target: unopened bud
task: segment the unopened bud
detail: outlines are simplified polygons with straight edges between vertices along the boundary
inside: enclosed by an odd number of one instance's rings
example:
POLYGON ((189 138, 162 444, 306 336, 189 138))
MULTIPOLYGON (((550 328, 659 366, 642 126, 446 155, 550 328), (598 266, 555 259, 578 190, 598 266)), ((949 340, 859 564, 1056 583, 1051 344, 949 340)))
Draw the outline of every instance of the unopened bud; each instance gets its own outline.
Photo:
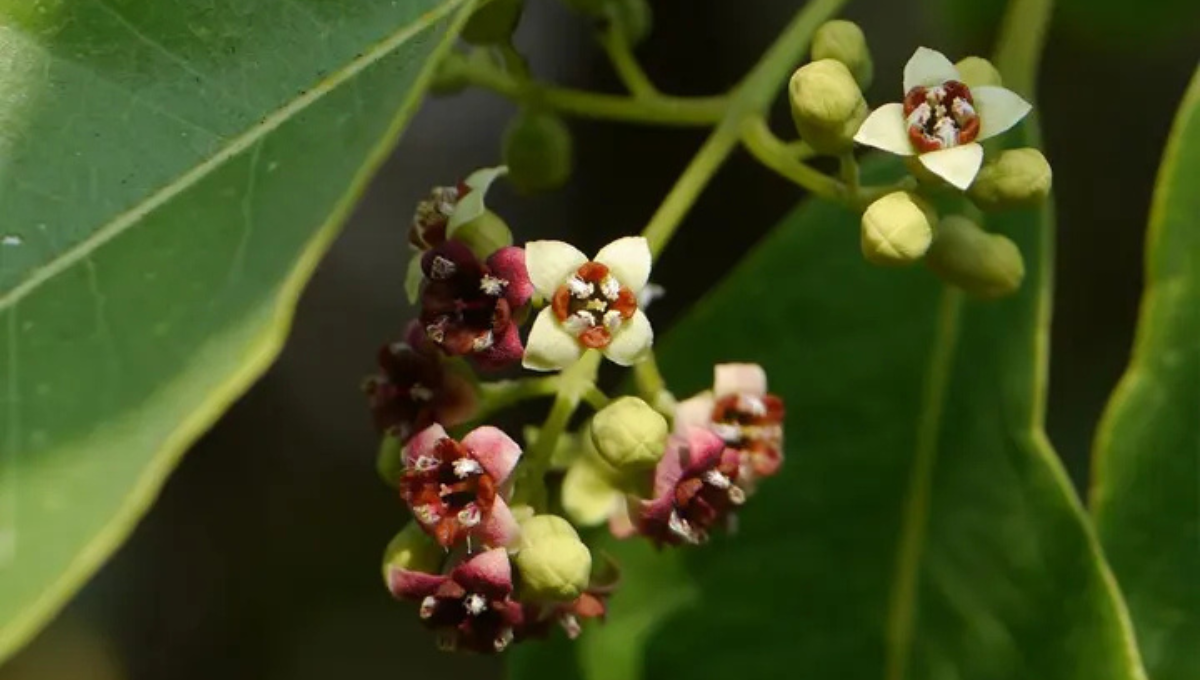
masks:
POLYGON ((460 34, 464 41, 476 45, 486 45, 503 44, 509 42, 523 12, 524 0, 492 0, 473 13, 462 29, 460 34))
POLYGON ((1024 264, 1020 251, 1011 240, 1001 235, 987 233, 969 219, 959 216, 948 216, 940 222, 937 236, 925 260, 928 268, 945 281, 961 288, 969 294, 988 300, 1009 295, 1018 289, 1024 277, 1024 264))
POLYGON ((555 189, 566 183, 573 169, 573 141, 569 128, 559 116, 546 112, 525 110, 512 120, 504 134, 502 145, 502 153, 510 172, 510 180, 519 190, 530 193, 555 189))
POLYGON ((644 401, 635 397, 622 397, 601 410, 593 418, 591 429, 593 443, 601 459, 620 474, 652 469, 663 456, 669 431, 666 418, 644 401))
POLYGON ((853 137, 869 113, 860 88, 851 73, 844 64, 833 59, 823 59, 803 66, 794 73, 789 83, 789 91, 792 114, 796 128, 802 139, 818 152, 833 155, 845 152, 853 148, 853 137))
POLYGON ((1033 207, 1042 204, 1049 195, 1052 183, 1052 170, 1048 162, 1041 152, 1033 148, 1021 148, 1004 151, 992 161, 984 165, 969 189, 968 196, 980 209, 987 211, 997 211, 1016 208, 1033 207))
POLYGON ((483 260, 502 248, 513 245, 513 234, 503 219, 490 210, 486 210, 481 214, 463 225, 454 231, 453 238, 467 246, 479 258, 483 260))
POLYGON ((579 526, 597 526, 608 520, 622 500, 624 494, 617 488, 616 472, 592 452, 579 456, 568 468, 563 478, 561 489, 561 502, 566 515, 579 526))
POLYGON ((959 72, 962 82, 971 88, 983 86, 1002 86, 1002 77, 998 70, 986 59, 976 56, 969 56, 954 64, 959 72))
POLYGON ((863 214, 861 224, 861 246, 864 257, 872 263, 882 265, 905 265, 920 259, 927 251, 933 238, 933 222, 936 218, 932 208, 914 194, 908 192, 898 191, 884 196, 871 204, 863 214))
POLYGON ((389 582, 389 575, 392 569, 399 569, 431 573, 438 573, 445 555, 443 550, 416 522, 411 522, 390 541, 384 553, 382 571, 385 582, 389 582))
POLYGON ((403 444, 399 438, 391 434, 384 434, 381 441, 377 456, 376 464, 378 475, 390 486, 398 486, 404 471, 404 464, 402 458, 403 444))
POLYGON ((587 587, 591 573, 592 561, 590 552, 569 522, 555 515, 537 515, 521 522, 521 533, 514 561, 521 577, 522 596, 538 601, 571 601, 578 597, 587 587))
POLYGON ((811 56, 812 60, 833 59, 839 61, 848 68, 862 90, 868 88, 873 78, 873 64, 864 33, 858 25, 852 22, 843 20, 835 20, 824 23, 815 33, 812 41, 811 56))

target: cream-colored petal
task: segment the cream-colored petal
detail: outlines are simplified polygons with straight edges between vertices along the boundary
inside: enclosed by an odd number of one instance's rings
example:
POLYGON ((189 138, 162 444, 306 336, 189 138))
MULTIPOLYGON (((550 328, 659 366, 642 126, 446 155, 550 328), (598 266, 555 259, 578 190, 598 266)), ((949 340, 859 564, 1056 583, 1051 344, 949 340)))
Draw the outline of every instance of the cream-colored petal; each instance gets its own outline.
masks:
POLYGON ((714 366, 714 386, 713 391, 717 399, 730 395, 741 394, 756 396, 766 395, 767 390, 767 379, 765 371, 760 365, 748 363, 727 363, 714 366))
POLYGON ((608 359, 621 366, 630 366, 644 360, 653 342, 653 330, 648 318, 642 311, 638 310, 613 337, 611 343, 602 351, 608 359))
POLYGON ((583 351, 576 338, 562 329, 550 308, 545 308, 539 314, 534 323, 527 341, 522 365, 529 370, 546 371, 561 370, 578 360, 583 351))
POLYGON ((1003 87, 991 86, 981 86, 971 90, 976 111, 980 119, 980 130, 977 140, 981 141, 1003 133, 1023 119, 1032 110, 1032 105, 1015 93, 1003 87))
POLYGON ((964 145, 921 154, 918 158, 927 169, 957 188, 964 190, 968 188, 978 174, 983 158, 983 148, 978 144, 972 143, 964 145))
POLYGON ((855 142, 880 149, 898 155, 909 156, 915 153, 907 131, 907 125, 903 111, 903 105, 899 103, 890 103, 882 106, 871 113, 860 127, 854 138, 855 142))
POLYGON ((936 86, 950 80, 961 80, 961 76, 952 62, 944 55, 938 51, 923 47, 919 46, 904 68, 904 80, 903 84, 905 94, 917 86, 929 87, 936 86))
POLYGON ((684 435, 694 427, 707 428, 712 424, 712 415, 715 404, 713 395, 710 391, 705 391, 677 404, 674 415, 674 433, 680 435, 684 435))
POLYGON ((489 168, 483 168, 474 172, 465 179, 463 183, 471 190, 457 202, 447 224, 446 238, 452 238, 459 227, 476 218, 486 210, 485 197, 490 185, 498 178, 507 174, 508 170, 507 165, 489 168))
POLYGON ((643 289, 649 278, 652 262, 652 257, 647 240, 643 236, 618 238, 604 247, 595 256, 594 261, 606 265, 621 284, 629 289, 636 295, 643 289))
POLYGON ((541 240, 525 243, 525 265, 531 281, 537 293, 547 299, 551 298, 560 285, 581 266, 588 261, 588 257, 574 247, 564 242, 552 240, 541 240))

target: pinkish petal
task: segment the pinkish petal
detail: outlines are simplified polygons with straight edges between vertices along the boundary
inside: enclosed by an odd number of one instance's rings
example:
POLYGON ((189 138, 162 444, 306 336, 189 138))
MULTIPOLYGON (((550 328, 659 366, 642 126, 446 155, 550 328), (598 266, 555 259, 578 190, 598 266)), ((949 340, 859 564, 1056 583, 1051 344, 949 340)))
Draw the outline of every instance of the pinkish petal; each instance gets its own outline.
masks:
POLYGON ((497 496, 493 504, 492 510, 484 520, 475 533, 486 546, 494 548, 505 548, 513 544, 520 534, 520 526, 507 503, 502 497, 497 496))
POLYGON ((498 485, 502 484, 508 477, 517 463, 522 453, 520 446, 500 429, 490 426, 481 426, 470 432, 462 439, 462 443, 498 485))
POLYGON ((503 599, 512 592, 512 574, 510 561, 506 550, 502 548, 495 548, 480 553, 455 568, 450 577, 469 591, 482 592, 497 600, 503 599))
POLYGON ((714 399, 712 393, 707 391, 698 394, 684 401, 677 404, 674 417, 674 433, 684 436, 692 428, 705 428, 711 425, 714 406, 714 399))
POLYGON ((415 350, 422 351, 427 347, 428 343, 424 325, 418 320, 412 320, 406 327, 404 334, 405 343, 415 350))
POLYGON ((766 395, 767 389, 767 380, 765 371, 760 365, 749 363, 729 363, 716 365, 714 369, 714 396, 719 399, 726 396, 741 394, 756 396, 766 395))
POLYGON ((423 572, 393 567, 388 571, 388 588, 395 597, 403 599, 420 600, 427 596, 432 595, 447 578, 443 575, 423 572))
POLYGON ((678 436, 671 436, 668 440, 666 450, 655 471, 654 488, 654 497, 657 499, 671 496, 677 483, 682 476, 684 467, 682 453, 687 444, 687 440, 678 436))
POLYGON ((409 441, 404 450, 404 463, 406 467, 412 467, 420 456, 434 456, 437 443, 448 436, 442 425, 435 423, 413 436, 409 441))
POLYGON ((688 453, 688 460, 685 464, 685 470, 690 472, 707 470, 717 465, 721 460, 721 456, 726 449, 724 441, 710 430, 699 428, 694 428, 686 434, 688 453))
POLYGON ((513 323, 508 323, 502 332, 495 336, 492 344, 488 349, 470 354, 470 358, 477 367, 485 371, 496 371, 510 366, 521 359, 524 353, 524 349, 517 326, 513 323))
POLYGON ((508 281, 504 294, 505 298, 513 309, 521 308, 528 303, 534 292, 534 287, 525 267, 525 252, 522 248, 509 246, 498 250, 488 258, 487 264, 492 274, 497 277, 508 281))

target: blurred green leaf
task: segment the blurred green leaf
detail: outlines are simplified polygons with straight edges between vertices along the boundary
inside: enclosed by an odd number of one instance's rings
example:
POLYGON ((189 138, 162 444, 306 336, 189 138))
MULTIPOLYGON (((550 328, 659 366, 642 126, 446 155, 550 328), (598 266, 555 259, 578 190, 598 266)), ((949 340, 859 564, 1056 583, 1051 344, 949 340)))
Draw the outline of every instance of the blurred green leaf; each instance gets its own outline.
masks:
MULTIPOLYGON (((916 678, 1131 680, 1143 677, 1123 607, 1075 493, 1042 430, 1052 224, 1050 210, 1015 213, 990 226, 1016 240, 1028 261, 1029 277, 1016 297, 980 304, 941 287, 927 271, 872 268, 858 254, 858 216, 827 203, 810 203, 794 213, 666 338, 659 348, 663 367, 681 397, 709 386, 712 364, 730 360, 759 362, 767 368, 773 392, 786 396, 790 456, 779 479, 769 480, 741 513, 738 532, 701 549, 663 553, 668 566, 682 559, 694 590, 690 603, 655 621, 642 670, 646 678, 774 678, 786 676, 889 679, 916 678)), ((582 677, 593 680, 639 677, 608 664, 629 637, 608 631, 612 644, 604 654, 581 639, 582 677)), ((617 595, 624 613, 607 624, 620 629, 641 606, 651 614, 660 601, 644 592, 617 595)), ((561 668, 527 663, 518 680, 565 677, 561 668)), ((871 181, 898 174, 900 163, 886 158, 866 174, 871 181)), ((624 570, 626 587, 659 574, 645 572, 644 561, 624 570)))
POLYGON ((1200 182, 1200 73, 1198 69, 1182 104, 1160 170, 1147 236, 1146 276, 1140 320, 1132 361, 1111 400, 1097 434, 1092 502, 1100 537, 1126 596, 1150 676, 1156 680, 1192 680, 1200 676, 1200 497, 1200 192, 1195 191, 1200 182))
POLYGON ((164 3, 158 0, 0 0, 0 409, 0 660, 33 635, 127 535, 187 446, 268 366, 281 348, 299 292, 373 171, 385 157, 419 99, 432 55, 449 43, 456 10, 470 0, 218 0, 164 3))

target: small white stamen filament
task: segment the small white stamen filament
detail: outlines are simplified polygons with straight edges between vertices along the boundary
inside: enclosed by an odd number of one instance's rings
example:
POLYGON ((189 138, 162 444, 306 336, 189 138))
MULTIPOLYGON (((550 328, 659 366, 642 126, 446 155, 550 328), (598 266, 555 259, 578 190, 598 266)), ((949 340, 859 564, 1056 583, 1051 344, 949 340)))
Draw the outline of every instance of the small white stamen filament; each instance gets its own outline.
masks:
POLYGON ((413 463, 413 468, 418 471, 424 472, 434 470, 440 466, 440 460, 433 456, 421 455, 416 458, 413 463))
POLYGON ((413 507, 412 511, 413 515, 420 524, 427 526, 437 524, 440 520, 440 514, 430 505, 421 505, 413 507))
POLYGON ((706 483, 718 489, 727 489, 731 487, 731 482, 729 478, 718 470, 709 470, 704 474, 703 478, 706 483))
POLYGON ((581 626, 576 616, 568 613, 560 616, 559 621, 565 632, 568 638, 574 640, 581 634, 581 626))
POLYGON ((410 397, 419 401, 430 401, 433 397, 433 391, 429 388, 424 386, 419 383, 415 383, 410 387, 409 392, 410 397))
POLYGON ((730 502, 736 505, 741 505, 745 502, 746 498, 744 490, 735 485, 731 485, 727 491, 730 502))
POLYGON ((922 103, 913 110, 909 115, 907 119, 907 124, 911 127, 917 127, 924 128, 928 123, 933 114, 932 109, 928 103, 922 103))
POLYGON ((934 127, 933 136, 938 139, 943 148, 950 148, 958 145, 958 138, 959 130, 957 125, 951 117, 940 117, 934 127))
POLYGON ((464 527, 469 528, 476 526, 481 522, 481 512, 478 506, 471 502, 458 513, 457 518, 460 525, 464 527))
POLYGON ((436 609, 437 601, 434 596, 427 596, 421 601, 419 612, 419 617, 422 619, 427 619, 431 617, 436 609))
POLYGON ((432 342, 437 343, 443 342, 445 338, 445 331, 446 319, 440 319, 437 323, 431 324, 426 326, 426 335, 432 342))
POLYGON ((727 443, 732 443, 740 441, 743 436, 742 430, 738 425, 725 423, 713 423, 710 428, 713 433, 727 443))
POLYGON ((977 116, 976 111, 972 105, 963 98, 960 97, 953 102, 952 107, 952 111, 956 121, 959 126, 965 126, 967 119, 977 116))
POLYGON ((620 283, 614 276, 608 275, 600 282, 601 291, 604 297, 611 301, 618 300, 620 289, 620 283))
POLYGON ((610 333, 615 333, 621 326, 624 320, 621 314, 616 310, 610 310, 604 313, 603 320, 604 326, 608 329, 610 333))
POLYGON ((489 331, 475 338, 472 342, 472 347, 473 351, 480 352, 491 348, 494 344, 494 335, 492 331, 489 331))
POLYGON ((739 395, 738 400, 738 410, 755 417, 761 417, 766 415, 767 411, 766 405, 762 399, 751 395, 739 395))
POLYGON ((668 520, 668 529, 688 543, 695 544, 700 543, 700 538, 692 528, 689 523, 678 515, 677 511, 672 510, 668 520))
POLYGON ((487 601, 483 596, 477 593, 473 593, 466 596, 463 601, 465 609, 469 615, 477 616, 483 613, 487 608, 487 601))
POLYGON ((573 335, 579 335, 594 325, 594 317, 587 311, 582 310, 571 315, 563 322, 563 326, 566 331, 573 335))
POLYGON ((577 275, 573 275, 566 280, 566 285, 572 296, 579 299, 586 299, 593 295, 594 291, 594 285, 585 281, 577 275))
POLYGON ((509 285, 509 281, 489 275, 484 275, 480 282, 480 288, 485 294, 498 297, 503 294, 503 289, 509 285))
POLYGON ((501 652, 505 650, 514 639, 514 633, 512 628, 505 627, 500 633, 494 641, 494 647, 497 652, 501 652))
POLYGON ((476 460, 469 458, 461 458, 453 462, 453 470, 455 475, 460 478, 465 478, 471 475, 482 473, 482 467, 476 460))
POLYGON ((441 256, 435 256, 431 265, 431 278, 436 279, 446 279, 453 275, 457 269, 456 265, 451 261, 441 256))

